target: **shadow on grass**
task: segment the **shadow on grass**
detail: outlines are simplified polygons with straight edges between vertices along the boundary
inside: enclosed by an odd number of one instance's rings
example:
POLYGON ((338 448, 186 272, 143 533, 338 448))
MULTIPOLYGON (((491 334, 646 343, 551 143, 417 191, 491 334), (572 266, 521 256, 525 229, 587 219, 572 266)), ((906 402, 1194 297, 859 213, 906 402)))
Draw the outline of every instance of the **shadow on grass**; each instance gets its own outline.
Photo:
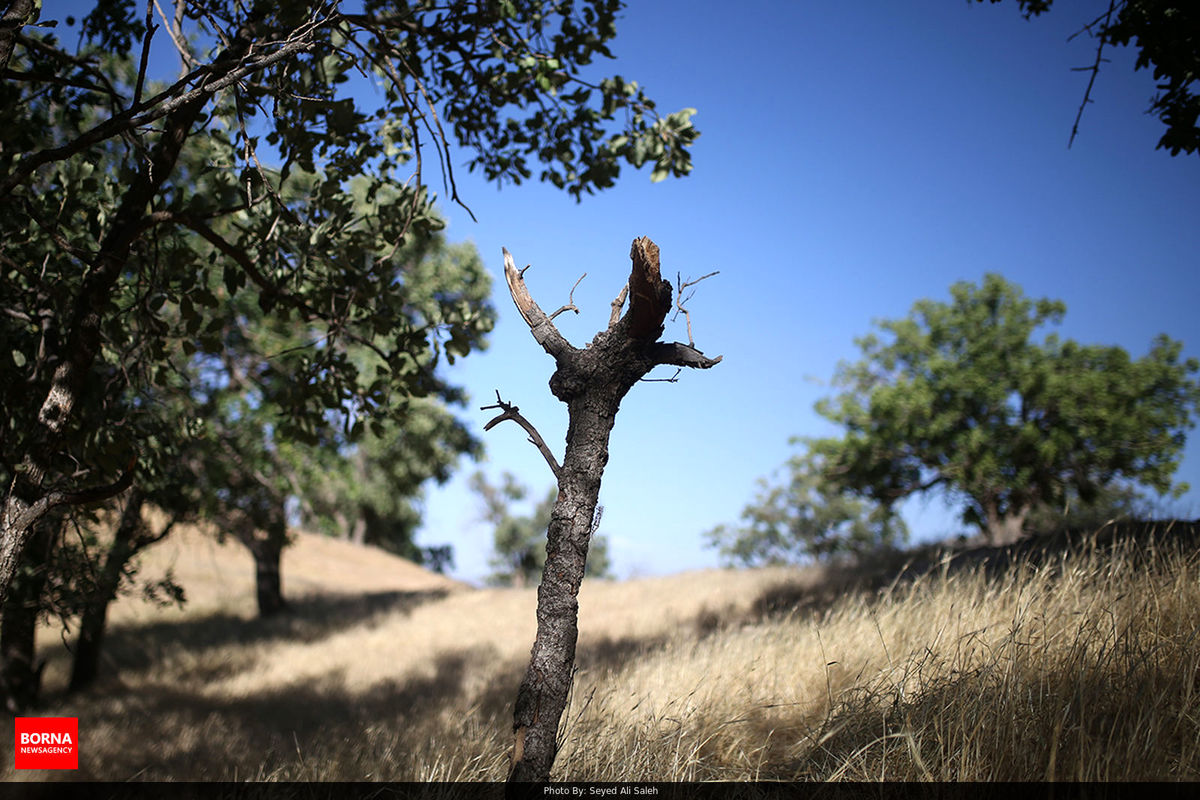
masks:
POLYGON ((359 595, 331 595, 304 597, 288 601, 288 611, 272 617, 247 619, 231 613, 219 613, 175 621, 113 626, 106 632, 101 680, 107 675, 153 670, 168 653, 184 650, 197 654, 210 650, 236 647, 239 655, 200 669, 187 678, 203 681, 220 679, 244 670, 255 661, 251 645, 268 645, 285 641, 315 643, 352 627, 371 627, 396 612, 407 615, 420 605, 442 599, 449 593, 446 589, 415 592, 388 591, 359 595))

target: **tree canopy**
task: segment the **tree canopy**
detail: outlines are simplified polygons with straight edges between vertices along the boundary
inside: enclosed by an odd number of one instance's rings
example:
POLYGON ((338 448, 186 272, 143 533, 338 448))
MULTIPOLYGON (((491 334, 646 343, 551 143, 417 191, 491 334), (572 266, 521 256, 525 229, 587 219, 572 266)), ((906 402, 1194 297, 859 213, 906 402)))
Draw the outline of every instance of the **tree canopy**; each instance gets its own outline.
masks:
POLYGON ((1042 505, 1062 506, 1072 496, 1088 502, 1115 484, 1127 483, 1166 493, 1186 488, 1171 483, 1200 398, 1196 360, 1181 358, 1182 344, 1163 335, 1155 338, 1146 357, 1135 359, 1119 346, 1085 345, 1050 334, 1039 343, 1032 336, 1043 325, 1060 321, 1066 310, 1060 301, 1032 300, 999 275, 988 274, 979 285, 963 282, 951 287, 951 302, 919 300, 907 318, 878 323, 886 338, 871 335, 859 340, 863 360, 841 365, 836 381, 845 390, 817 404, 818 412, 844 429, 844 436, 813 441, 826 477, 838 486, 888 506, 912 494, 940 488, 964 504, 963 521, 978 526, 996 542, 1018 537, 1030 512, 1042 505))
POLYGON ((820 561, 860 557, 879 549, 898 545, 907 539, 907 525, 888 507, 853 495, 826 478, 823 459, 809 448, 809 440, 795 440, 806 450, 787 461, 783 482, 775 483, 761 480, 758 494, 743 510, 738 525, 719 525, 706 533, 707 544, 717 549, 722 559, 728 563, 753 566, 795 563, 813 559, 820 561))
POLYGON ((415 280, 412 247, 442 227, 426 175, 436 161, 450 199, 457 201, 450 146, 466 147, 469 167, 502 184, 536 176, 579 196, 611 186, 623 165, 653 164, 653 180, 690 171, 691 108, 662 116, 637 84, 617 76, 592 81, 587 65, 609 53, 619 1, 365 2, 360 9, 270 2, 154 4, 141 9, 126 0, 100 0, 79 23, 76 45, 58 37, 66 20, 40 19, 37 3, 8 0, 0 30, 0 331, 3 335, 0 452, 5 489, 0 542, 0 594, 4 594, 32 524, 55 506, 99 500, 125 489, 159 443, 136 420, 161 418, 158 436, 199 435, 187 417, 164 413, 172 400, 208 382, 196 397, 209 405, 238 378, 254 399, 228 421, 244 420, 246 410, 274 410, 261 441, 318 443, 339 426, 350 444, 373 422, 402 424, 414 398, 448 396, 435 373, 439 362, 467 354, 491 325, 488 306, 454 288, 459 274, 431 284, 415 280), (180 74, 164 84, 149 72, 150 47, 166 41, 179 57, 180 74), (251 350, 239 373, 221 360, 234 342, 251 350), (255 307, 280 336, 250 334, 255 307))

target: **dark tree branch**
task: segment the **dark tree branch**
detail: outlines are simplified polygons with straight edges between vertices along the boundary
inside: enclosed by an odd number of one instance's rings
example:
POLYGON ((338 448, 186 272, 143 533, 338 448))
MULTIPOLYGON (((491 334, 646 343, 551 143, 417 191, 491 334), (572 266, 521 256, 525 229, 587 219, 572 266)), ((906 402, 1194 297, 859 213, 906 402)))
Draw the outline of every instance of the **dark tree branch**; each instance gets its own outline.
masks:
POLYGON ((722 361, 723 356, 708 358, 703 353, 691 346, 676 342, 668 343, 655 343, 652 352, 655 364, 669 364, 674 366, 707 369, 722 361))
POLYGON ((544 457, 557 481, 561 478, 561 469, 552 452, 534 426, 520 413, 518 407, 502 400, 498 390, 496 390, 497 404, 482 406, 480 410, 501 409, 502 413, 491 420, 484 426, 485 433, 502 422, 508 420, 512 420, 521 426, 528 434, 530 443, 534 444, 544 457))
POLYGON ((629 307, 626 317, 628 321, 627 336, 636 339, 656 339, 661 335, 665 318, 671 307, 671 284, 661 279, 659 248, 646 236, 633 241, 630 252, 633 265, 629 282, 629 307))
MULTIPOLYGON (((1107 42, 1102 28, 1098 37, 1099 43, 1097 48, 1095 61, 1091 67, 1080 67, 1075 71, 1090 71, 1091 75, 1082 101, 1073 125, 1068 144, 1068 150, 1072 145, 1078 133, 1082 115, 1087 104, 1091 102, 1090 95, 1099 72, 1101 64, 1104 60, 1102 56, 1103 50, 1107 42)), ((1116 0, 1110 0, 1108 11, 1104 16, 1104 27, 1108 26, 1115 7, 1116 0)), ((1090 30, 1095 21, 1086 27, 1090 30)))
POLYGON ((147 0, 145 23, 146 31, 144 36, 132 106, 136 107, 140 104, 148 65, 148 59, 152 38, 158 27, 153 21, 153 0, 147 0))
POLYGON ((19 31, 31 18, 34 12, 34 5, 33 0, 12 0, 8 3, 4 14, 0 19, 0 70, 6 69, 11 57, 19 31))
POLYGON ((20 510, 5 523, 17 527, 30 527, 53 508, 65 505, 86 505, 106 500, 119 494, 131 486, 134 479, 136 456, 130 460, 120 477, 110 484, 72 491, 52 491, 45 494, 32 504, 20 510))

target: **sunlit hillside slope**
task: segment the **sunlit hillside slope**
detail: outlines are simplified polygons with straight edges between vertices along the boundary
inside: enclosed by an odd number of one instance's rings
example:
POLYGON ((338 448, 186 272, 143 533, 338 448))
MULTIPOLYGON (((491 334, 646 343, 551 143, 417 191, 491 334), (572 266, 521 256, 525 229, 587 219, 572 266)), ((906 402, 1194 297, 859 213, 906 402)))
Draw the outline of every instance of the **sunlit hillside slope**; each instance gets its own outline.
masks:
MULTIPOLYGON (((581 634, 574 694, 565 718, 555 778, 578 780, 1198 780, 1200 774, 1200 557, 1193 524, 1187 536, 1164 530, 1136 537, 1085 536, 1063 551, 910 557, 905 575, 892 566, 864 575, 803 570, 710 571, 621 583, 587 582, 580 595, 581 634)), ((127 612, 113 629, 108 678, 83 696, 54 699, 43 712, 80 718, 81 777, 114 780, 499 780, 505 775, 513 700, 533 637, 535 590, 457 590, 429 587, 296 598, 291 615, 263 622, 212 605, 169 616, 127 612)), ((51 690, 65 673, 61 650, 51 663, 51 690)))

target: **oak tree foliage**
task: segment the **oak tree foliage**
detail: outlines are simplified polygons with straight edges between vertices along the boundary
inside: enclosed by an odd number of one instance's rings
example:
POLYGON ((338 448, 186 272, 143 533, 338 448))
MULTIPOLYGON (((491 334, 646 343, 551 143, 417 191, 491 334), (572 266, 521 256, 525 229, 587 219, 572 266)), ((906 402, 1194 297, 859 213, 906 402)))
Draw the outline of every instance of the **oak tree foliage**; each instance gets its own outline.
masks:
POLYGON ((1101 492, 1126 483, 1165 495, 1185 488, 1171 482, 1200 399, 1196 359, 1183 359, 1181 343, 1160 334, 1144 357, 1134 359, 1118 346, 1086 345, 1050 334, 1037 341, 1035 331, 1064 317, 1062 301, 1028 299, 1018 287, 996 274, 987 274, 979 285, 963 282, 950 287, 951 301, 920 300, 907 318, 877 323, 883 336, 872 334, 858 341, 864 358, 840 366, 836 381, 844 391, 817 404, 818 412, 845 430, 842 436, 812 442, 828 480, 867 499, 889 506, 910 495, 938 488, 962 505, 964 522, 978 527, 994 541, 1010 541, 1020 536, 1030 513, 1041 506, 1062 507, 1070 497, 1092 503, 1101 492))
POLYGON ((662 116, 639 86, 616 76, 592 80, 588 64, 608 55, 620 2, 596 0, 550 4, 533 0, 418 2, 370 0, 352 9, 336 4, 99 1, 78 21, 48 19, 35 2, 8 0, 0 27, 0 434, 0 476, 4 481, 0 561, 0 595, 5 592, 33 524, 53 508, 110 498, 134 482, 167 439, 190 443, 180 467, 201 467, 233 449, 246 469, 240 487, 264 497, 244 503, 277 509, 280 487, 254 477, 282 459, 285 441, 352 449, 368 426, 402 426, 415 399, 454 395, 437 377, 437 366, 474 349, 491 325, 491 307, 463 288, 458 274, 419 279, 417 248, 442 226, 429 177, 440 176, 450 200, 457 200, 450 147, 465 147, 469 167, 502 184, 538 176, 578 197, 612 185, 623 165, 652 164, 654 180, 690 171, 691 108, 662 116), (161 80, 149 68, 151 44, 178 57, 179 75, 161 80), (191 410, 218 413, 207 428, 191 410))

